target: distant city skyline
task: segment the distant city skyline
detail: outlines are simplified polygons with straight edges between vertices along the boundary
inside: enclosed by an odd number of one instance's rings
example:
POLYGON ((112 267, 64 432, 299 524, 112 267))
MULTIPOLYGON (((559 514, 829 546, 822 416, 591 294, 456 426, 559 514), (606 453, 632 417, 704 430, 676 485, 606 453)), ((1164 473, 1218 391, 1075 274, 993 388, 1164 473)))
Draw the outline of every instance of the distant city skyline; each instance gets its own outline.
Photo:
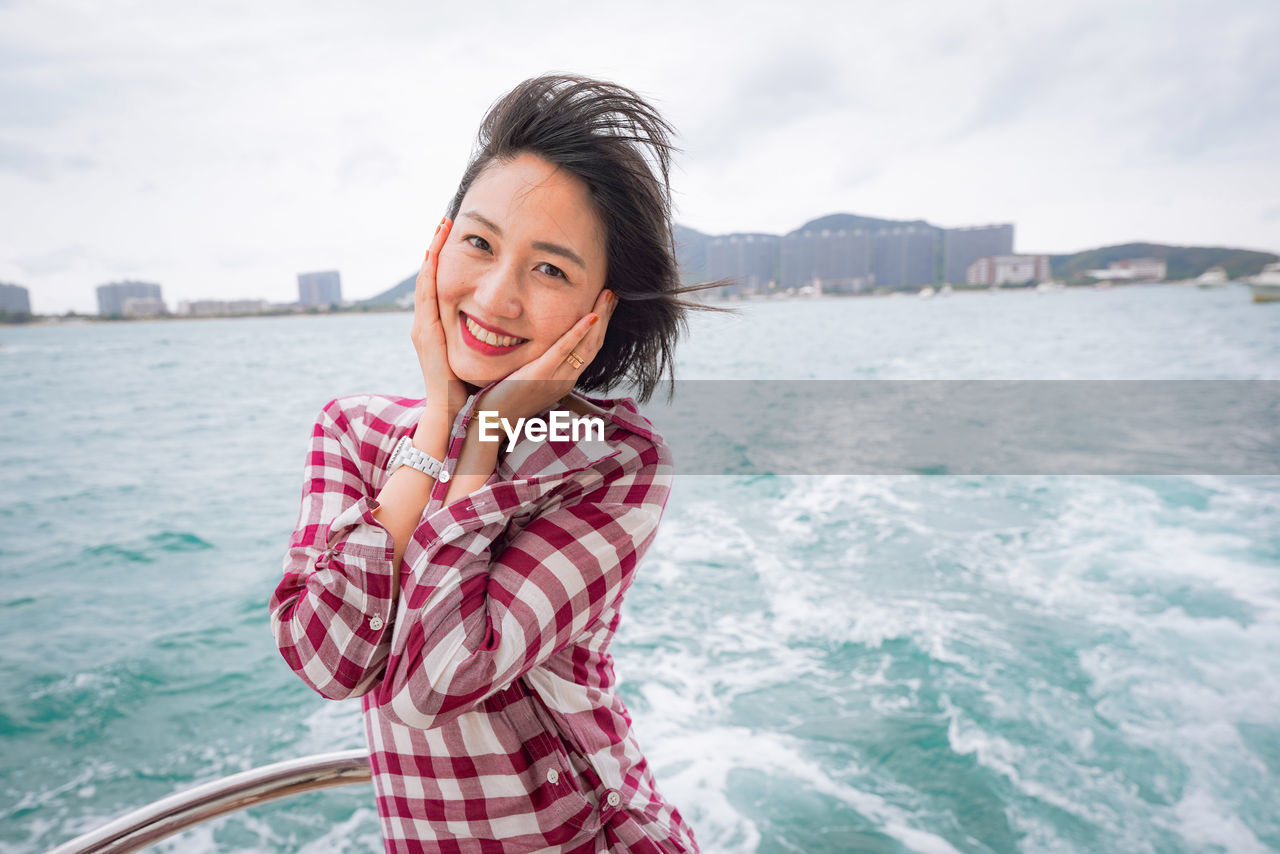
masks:
POLYGON ((727 286, 731 292, 758 292, 775 288, 797 288, 813 285, 832 293, 860 293, 877 288, 897 289, 944 283, 964 284, 969 266, 982 257, 1010 253, 1014 242, 1014 225, 1007 223, 944 230, 923 222, 892 223, 867 221, 847 213, 815 219, 802 228, 783 235, 757 234, 716 236, 707 241, 704 262, 691 251, 683 252, 682 267, 705 272, 707 279, 735 279, 738 284, 727 286))
MULTIPOLYGON (((800 226, 778 235, 765 232, 708 234, 676 222, 677 255, 683 277, 704 280, 726 279, 736 282, 720 289, 724 295, 760 293, 774 289, 793 290, 818 283, 825 294, 854 294, 886 289, 897 290, 944 284, 973 284, 972 267, 979 259, 990 263, 979 276, 991 276, 994 284, 1010 273, 1002 265, 1020 269, 1029 263, 1037 281, 1050 281, 1048 253, 1013 253, 1015 224, 1006 222, 945 229, 923 220, 882 220, 845 212, 810 218, 800 226), (831 225, 832 221, 852 220, 864 222, 859 226, 831 225)), ((404 286, 405 281, 385 284, 369 295, 343 298, 340 270, 297 273, 294 299, 181 297, 171 302, 161 298, 160 285, 127 280, 95 286, 98 316, 145 315, 156 313, 189 316, 211 316, 262 313, 277 310, 352 305, 404 286), (130 310, 125 306, 132 297, 145 303, 130 310)), ((29 287, 6 286, 5 300, 21 299, 29 307, 29 287)), ((1111 264, 1111 271, 1099 278, 1131 278, 1113 274, 1139 258, 1111 264)), ((1159 262, 1159 274, 1136 277, 1152 281, 1165 278, 1165 262, 1159 262)), ((64 314, 27 308, 33 314, 64 314)), ((1104 247, 1085 247, 1084 253, 1104 247)))
POLYGON ((1108 244, 1146 242, 1280 251, 1280 69, 1280 7, 1271 0, 1179 3, 1066 0, 1059 4, 800 3, 789 6, 658 3, 642 15, 610 7, 571 17, 515 3, 498 3, 481 25, 468 7, 435 8, 396 0, 372 8, 283 2, 240 13, 230 8, 142 1, 123 9, 75 0, 55 5, 18 0, 0 6, 0 195, 0 280, 28 287, 35 313, 93 312, 96 285, 129 278, 162 283, 170 300, 292 299, 299 270, 340 269, 349 299, 376 295, 415 268, 466 164, 479 120, 490 103, 525 77, 565 70, 617 81, 649 97, 677 129, 673 190, 676 221, 707 233, 788 232, 813 216, 842 211, 956 227, 993 222, 1016 223, 1018 253, 1063 254, 1108 244))

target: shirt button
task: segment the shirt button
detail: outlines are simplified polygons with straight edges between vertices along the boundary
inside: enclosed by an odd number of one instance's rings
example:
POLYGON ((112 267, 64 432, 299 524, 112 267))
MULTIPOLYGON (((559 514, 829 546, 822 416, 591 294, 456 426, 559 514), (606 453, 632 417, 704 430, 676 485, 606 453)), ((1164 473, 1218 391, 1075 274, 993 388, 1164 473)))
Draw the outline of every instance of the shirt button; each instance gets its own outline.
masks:
POLYGON ((379 615, 375 615, 370 618, 369 623, 370 628, 375 631, 379 630, 383 627, 384 623, 383 619, 379 615))
POLYGON ((550 768, 547 773, 547 779, 549 783, 554 784, 558 783, 559 777, 559 772, 554 768, 550 768))
POLYGON ((606 801, 609 806, 615 807, 619 805, 621 801, 621 795, 616 791, 609 791, 606 797, 606 801))

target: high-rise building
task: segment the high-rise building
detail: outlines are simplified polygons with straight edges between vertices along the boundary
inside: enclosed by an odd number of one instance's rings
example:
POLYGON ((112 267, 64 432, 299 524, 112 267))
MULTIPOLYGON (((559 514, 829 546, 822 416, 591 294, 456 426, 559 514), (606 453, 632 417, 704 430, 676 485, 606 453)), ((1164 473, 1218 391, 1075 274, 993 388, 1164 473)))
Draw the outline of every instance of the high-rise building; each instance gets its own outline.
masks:
POLYGON ((162 302, 161 287, 157 284, 128 280, 122 282, 105 284, 96 288, 99 316, 124 316, 124 301, 129 298, 152 299, 162 302))
POLYGON ((784 287, 791 288, 819 284, 824 292, 856 293, 867 288, 871 280, 871 244, 868 232, 861 229, 823 229, 794 232, 783 237, 781 243, 781 281, 784 287))
POLYGON ((25 316, 31 313, 28 288, 12 284, 0 283, 0 314, 11 316, 25 316))
POLYGON ((778 280, 780 238, 776 235, 764 234, 732 234, 712 238, 707 242, 706 249, 707 274, 710 279, 734 279, 737 284, 724 287, 721 293, 762 293, 769 290, 770 283, 778 280))
POLYGON ((996 224, 986 226, 946 229, 944 233, 944 275, 947 282, 955 284, 966 283, 968 268, 981 258, 993 256, 1007 256, 1013 254, 1014 224, 996 224))
POLYGON ((316 306, 342 303, 340 276, 339 271, 324 271, 298 274, 299 303, 306 306, 316 306))
POLYGON ((934 284, 937 252, 937 229, 925 226, 908 225, 877 230, 872 237, 873 276, 876 287, 894 288, 934 284))

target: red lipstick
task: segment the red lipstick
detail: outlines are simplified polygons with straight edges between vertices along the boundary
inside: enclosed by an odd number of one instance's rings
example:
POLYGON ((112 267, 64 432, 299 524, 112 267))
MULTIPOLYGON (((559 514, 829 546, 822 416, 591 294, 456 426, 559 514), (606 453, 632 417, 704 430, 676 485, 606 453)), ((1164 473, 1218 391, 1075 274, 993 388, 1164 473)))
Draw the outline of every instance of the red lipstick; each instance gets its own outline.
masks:
POLYGON ((464 343, 476 351, 486 355, 504 355, 513 351, 528 341, 521 340, 515 344, 508 346, 497 346, 476 338, 467 325, 468 318, 477 325, 495 334, 510 337, 517 337, 483 323, 459 311, 459 317, 460 333, 464 343))

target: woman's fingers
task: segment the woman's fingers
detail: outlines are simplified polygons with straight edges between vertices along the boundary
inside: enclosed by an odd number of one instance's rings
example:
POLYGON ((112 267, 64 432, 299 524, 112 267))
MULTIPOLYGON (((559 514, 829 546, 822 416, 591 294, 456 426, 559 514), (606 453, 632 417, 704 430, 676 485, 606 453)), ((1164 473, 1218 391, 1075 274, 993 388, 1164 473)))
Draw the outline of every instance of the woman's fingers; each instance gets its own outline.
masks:
POLYGON ((598 296, 592 312, 585 316, 566 333, 549 352, 554 351, 557 362, 568 368, 571 376, 576 377, 592 362, 602 346, 609 321, 618 302, 611 292, 605 289, 598 296), (582 362, 581 366, 569 359, 571 354, 577 356, 582 362))
POLYGON ((440 251, 451 229, 452 221, 445 216, 438 226, 425 256, 415 286, 415 294, 416 302, 423 303, 429 307, 433 306, 436 300, 436 273, 440 251))
POLYGON ((460 383, 449 366, 445 329, 441 316, 437 297, 436 278, 439 257, 451 229, 452 221, 445 217, 438 226, 420 269, 415 285, 415 300, 411 339, 415 347, 429 397, 447 401, 452 412, 459 406, 460 383))
POLYGON ((596 322, 588 326, 586 333, 579 342, 576 352, 584 361, 583 369, 592 362, 602 347, 608 327, 618 302, 612 291, 604 289, 598 297, 593 311, 600 319, 596 322))

